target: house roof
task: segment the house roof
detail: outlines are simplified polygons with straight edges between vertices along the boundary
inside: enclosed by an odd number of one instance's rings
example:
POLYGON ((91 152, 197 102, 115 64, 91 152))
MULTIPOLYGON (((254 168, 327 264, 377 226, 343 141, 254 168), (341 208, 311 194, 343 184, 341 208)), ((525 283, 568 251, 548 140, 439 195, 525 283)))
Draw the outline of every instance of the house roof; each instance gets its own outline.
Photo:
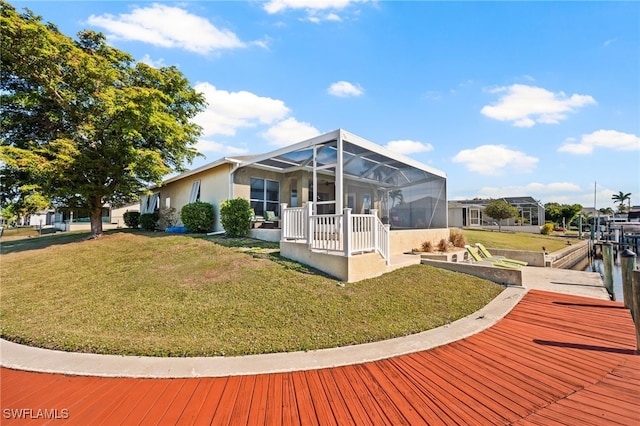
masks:
POLYGON ((436 178, 447 178, 445 173, 405 156, 393 152, 381 146, 342 129, 338 129, 264 154, 230 157, 225 157, 165 180, 162 184, 167 184, 218 166, 222 164, 232 164, 239 168, 250 166, 283 173, 299 170, 312 170, 315 149, 316 168, 326 173, 332 173, 331 166, 336 164, 339 155, 342 156, 344 177, 372 182, 380 186, 398 188, 432 180, 436 178), (338 140, 342 141, 342 153, 338 152, 338 140))
MULTIPOLYGON (((500 197, 497 199, 503 199, 508 203, 512 205, 518 206, 525 205, 536 205, 540 207, 544 207, 540 202, 532 197, 528 196, 522 196, 518 197, 500 197)), ((465 205, 484 206, 489 203, 493 199, 475 199, 471 200, 450 200, 449 203, 453 205, 457 204, 460 205, 465 205)))
POLYGON ((407 157, 393 152, 381 146, 342 129, 339 129, 292 145, 242 161, 240 167, 251 166, 284 173, 299 170, 312 170, 315 150, 316 169, 331 172, 332 166, 338 162, 338 157, 342 156, 344 177, 373 182, 381 186, 396 187, 403 187, 439 178, 447 178, 445 173, 407 157), (339 139, 342 143, 342 152, 339 152, 339 139))

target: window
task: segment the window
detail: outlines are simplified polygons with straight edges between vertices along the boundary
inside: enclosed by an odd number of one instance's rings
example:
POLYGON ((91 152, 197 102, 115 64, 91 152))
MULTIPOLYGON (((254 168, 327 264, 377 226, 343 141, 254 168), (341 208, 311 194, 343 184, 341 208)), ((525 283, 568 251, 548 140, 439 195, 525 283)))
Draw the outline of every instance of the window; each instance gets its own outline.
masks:
POLYGON ((169 209, 170 207, 171 209, 171 202, 170 197, 167 197, 165 200, 165 208, 169 209))
POLYGON ((256 215, 263 216, 265 211, 274 211, 277 217, 279 214, 279 190, 280 184, 278 181, 274 181, 258 178, 250 178, 250 200, 251 206, 254 210, 256 215))
POLYGON ((198 180, 193 182, 190 195, 189 202, 190 203, 197 202, 195 201, 200 201, 200 180, 198 180))
POLYGON ((142 199, 141 205, 141 209, 140 213, 143 214, 148 213, 152 213, 160 208, 160 193, 156 192, 151 195, 145 195, 142 199))

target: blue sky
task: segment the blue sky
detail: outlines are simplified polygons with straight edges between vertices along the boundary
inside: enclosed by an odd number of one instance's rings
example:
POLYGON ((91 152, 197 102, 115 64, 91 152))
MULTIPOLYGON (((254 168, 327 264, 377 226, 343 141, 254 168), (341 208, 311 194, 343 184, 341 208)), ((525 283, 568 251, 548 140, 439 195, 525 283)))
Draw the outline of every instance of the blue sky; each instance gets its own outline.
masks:
POLYGON ((448 199, 530 195, 544 202, 578 203, 591 208, 596 193, 597 207, 613 206, 611 195, 620 191, 632 194, 632 204, 640 205, 640 2, 456 2, 309 0, 275 0, 271 1, 134 1, 10 1, 15 8, 27 7, 71 37, 84 28, 104 32, 110 44, 153 66, 177 66, 197 89, 205 93, 209 106, 196 120, 205 129, 197 148, 206 156, 195 161, 193 167, 227 156, 262 153, 326 132, 341 128, 448 173, 448 199))

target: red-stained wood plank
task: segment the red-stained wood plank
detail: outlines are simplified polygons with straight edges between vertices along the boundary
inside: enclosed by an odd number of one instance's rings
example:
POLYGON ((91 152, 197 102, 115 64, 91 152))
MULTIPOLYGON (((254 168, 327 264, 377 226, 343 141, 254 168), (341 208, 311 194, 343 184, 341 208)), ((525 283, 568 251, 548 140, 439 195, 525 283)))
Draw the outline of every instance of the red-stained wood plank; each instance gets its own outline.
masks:
POLYGON ((281 375, 282 391, 282 404, 281 408, 282 412, 282 425, 291 425, 296 426, 301 424, 302 418, 301 411, 306 409, 303 407, 299 407, 296 395, 293 377, 294 377, 294 373, 288 373, 281 375))
POLYGON ((283 400, 284 396, 283 385, 283 374, 272 374, 268 376, 268 383, 267 398, 265 410, 265 425, 272 425, 289 424, 283 420, 283 408, 284 404, 283 400))
POLYGON ((132 425, 137 424, 141 424, 148 412, 154 408, 167 387, 170 385, 170 380, 166 379, 155 379, 149 380, 150 386, 149 390, 139 398, 137 398, 137 403, 127 416, 122 420, 124 424, 128 424, 132 425))
POLYGON ((353 372, 358 375, 363 384, 367 387, 373 398, 381 409, 378 413, 381 419, 371 418, 375 421, 388 421, 392 424, 397 425, 401 425, 409 424, 404 416, 402 412, 402 407, 398 407, 390 397, 382 382, 381 384, 371 372, 375 363, 367 363, 353 366, 353 372))
POLYGON ((167 382, 167 386, 158 397, 155 403, 151 404, 150 408, 139 423, 143 425, 156 425, 161 423, 161 420, 165 415, 177 396, 181 391, 187 379, 162 379, 167 382))
POLYGON ((310 370, 305 372, 305 374, 313 404, 315 413, 319 424, 324 425, 336 425, 336 420, 331 406, 329 403, 329 399, 326 394, 318 373, 318 370, 310 370))
POLYGON ((338 394, 333 398, 341 398, 342 407, 348 411, 348 419, 346 414, 340 417, 340 424, 354 424, 360 426, 371 425, 373 424, 362 403, 361 398, 365 395, 358 395, 344 373, 344 368, 325 369, 325 374, 331 376, 331 382, 326 379, 329 394, 338 394))
POLYGON ((392 361, 404 375, 406 379, 415 385, 429 402, 428 405, 437 420, 433 420, 432 424, 444 423, 445 424, 468 425, 479 425, 487 423, 476 413, 475 417, 469 416, 467 412, 460 412, 452 408, 457 406, 467 407, 467 403, 448 394, 438 383, 442 383, 436 375, 427 373, 425 368, 424 361, 415 356, 396 357, 392 361))
POLYGON ((268 395, 269 379, 269 375, 257 375, 255 378, 254 387, 252 397, 248 407, 249 411, 247 421, 247 425, 264 425, 265 423, 267 401, 268 395))
POLYGON ((349 383, 353 393, 349 394, 348 405, 360 405, 373 424, 391 424, 391 419, 388 418, 385 412, 373 393, 369 383, 366 378, 361 375, 359 366, 347 366, 340 369, 349 383))
POLYGON ((203 411, 205 402, 210 393, 211 388, 214 386, 214 383, 218 383, 220 388, 220 381, 226 379, 216 379, 206 378, 204 379, 196 380, 197 385, 191 396, 187 402, 176 422, 177 425, 183 425, 185 426, 195 424, 197 418, 203 411))
POLYGON ((433 357, 431 351, 414 354, 421 362, 419 370, 416 370, 416 376, 420 377, 424 386, 432 387, 433 393, 440 402, 439 406, 446 410, 449 417, 456 419, 458 424, 467 425, 480 425, 495 424, 500 422, 499 417, 491 410, 484 405, 481 397, 465 391, 466 388, 463 383, 450 376, 449 372, 439 366, 435 357, 433 357), (458 417, 462 422, 457 421, 458 417))
MULTIPOLYGON (((155 386, 155 380, 149 380, 121 379, 121 386, 128 386, 132 387, 129 397, 126 399, 122 399, 122 401, 115 410, 109 413, 102 419, 98 420, 102 424, 108 425, 118 423, 122 424, 124 421, 136 407, 140 405, 142 399, 150 393, 154 396, 152 390, 155 386)), ((73 408, 70 412, 70 417, 73 418, 73 408)), ((92 396, 96 397, 98 394, 93 392, 92 396)), ((110 379, 113 380, 120 380, 118 379, 110 379)))
POLYGON ((212 424, 218 424, 223 425, 230 424, 234 407, 238 401, 239 392, 242 381, 242 376, 230 376, 226 384, 224 390, 220 398, 218 406, 212 418, 212 424))
POLYGON ((199 407, 195 412, 195 418, 193 424, 211 424, 213 418, 219 405, 223 393, 230 379, 229 377, 221 379, 208 379, 211 381, 211 385, 200 404, 199 407))
POLYGON ((323 369, 317 371, 318 377, 321 385, 324 390, 324 394, 326 397, 326 401, 329 407, 331 408, 335 422, 339 425, 353 425, 355 424, 347 407, 340 391, 335 382, 334 376, 331 373, 331 369, 323 369))
POLYGON ((173 400, 167 408, 165 415, 160 419, 159 423, 174 425, 178 423, 183 414, 185 409, 194 396, 196 390, 203 381, 187 379, 181 388, 176 394, 173 400))
POLYGON ((316 413, 306 376, 303 372, 295 372, 290 375, 293 386, 293 393, 296 399, 296 403, 300 417, 300 422, 304 425, 318 425, 318 420, 316 416, 316 413))

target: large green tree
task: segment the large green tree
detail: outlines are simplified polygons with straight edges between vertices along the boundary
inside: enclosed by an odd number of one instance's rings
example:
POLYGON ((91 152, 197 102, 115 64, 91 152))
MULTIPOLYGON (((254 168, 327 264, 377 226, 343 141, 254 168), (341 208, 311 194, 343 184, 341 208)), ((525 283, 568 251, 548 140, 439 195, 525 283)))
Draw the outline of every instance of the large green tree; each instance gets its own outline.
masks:
POLYGON ((549 202, 544 205, 545 209, 545 219, 557 224, 562 224, 567 226, 576 219, 583 209, 583 205, 577 204, 570 205, 568 204, 562 204, 555 202, 549 202))
POLYGON ((624 193, 623 191, 619 191, 619 193, 617 194, 612 195, 612 199, 615 203, 619 203, 619 207, 618 208, 619 212, 623 213, 625 209, 625 205, 624 204, 627 200, 629 204, 628 208, 631 209, 631 193, 624 193))
POLYGON ((518 216, 519 213, 517 208, 511 205, 503 199, 497 199, 489 202, 486 206, 484 210, 484 214, 498 221, 499 231, 501 231, 501 222, 503 219, 507 219, 518 216))
POLYGON ((102 234, 101 209, 106 204, 116 205, 137 200, 150 183, 160 183, 163 176, 172 171, 180 171, 198 154, 194 147, 201 130, 191 119, 205 106, 204 96, 193 89, 186 78, 175 67, 153 68, 142 63, 136 63, 130 55, 108 45, 103 34, 87 31, 80 32, 76 40, 64 35, 51 23, 44 24, 41 18, 28 11, 19 14, 9 3, 1 2, 0 25, 2 53, 0 72, 0 155, 2 175, 12 177, 4 184, 7 194, 19 194, 15 189, 26 185, 57 204, 87 206, 90 211, 92 237, 102 234))

